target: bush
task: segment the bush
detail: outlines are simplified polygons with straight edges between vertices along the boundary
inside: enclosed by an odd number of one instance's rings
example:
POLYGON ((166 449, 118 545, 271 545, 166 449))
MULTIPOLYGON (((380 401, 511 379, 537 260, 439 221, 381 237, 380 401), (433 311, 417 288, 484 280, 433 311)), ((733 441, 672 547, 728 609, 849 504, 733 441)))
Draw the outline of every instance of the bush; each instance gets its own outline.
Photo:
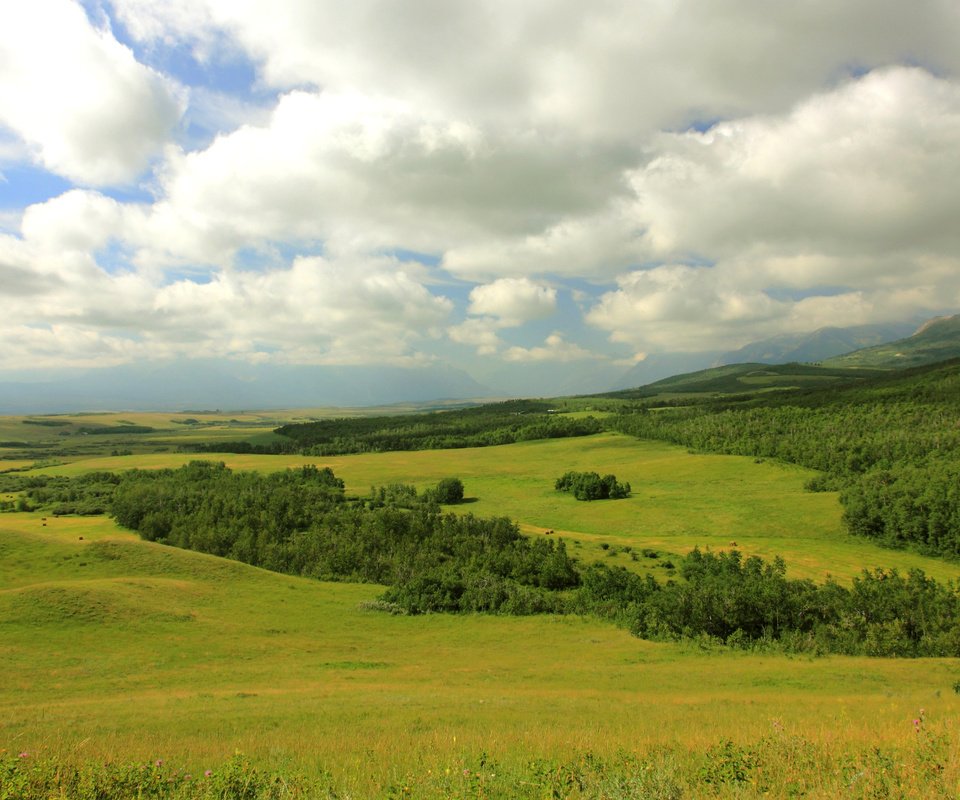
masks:
POLYGON ((443 478, 437 485, 435 492, 437 502, 441 504, 457 504, 463 502, 464 494, 464 487, 462 482, 458 477, 443 478))
POLYGON ((614 475, 610 474, 602 477, 597 472, 577 472, 569 471, 555 481, 555 487, 556 491, 571 492, 577 500, 587 501, 603 499, 621 499, 627 497, 631 491, 630 483, 620 484, 614 475))

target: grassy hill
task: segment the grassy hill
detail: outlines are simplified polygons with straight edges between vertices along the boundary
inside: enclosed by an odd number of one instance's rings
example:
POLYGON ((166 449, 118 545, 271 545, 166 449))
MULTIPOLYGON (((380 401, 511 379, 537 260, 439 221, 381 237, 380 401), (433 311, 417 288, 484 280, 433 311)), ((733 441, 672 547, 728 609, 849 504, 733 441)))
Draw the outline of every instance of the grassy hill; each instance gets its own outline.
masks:
POLYGON ((891 368, 903 368, 920 366, 960 357, 960 314, 950 317, 942 317, 931 320, 923 325, 910 337, 856 351, 824 361, 825 366, 844 368, 856 367, 891 368))
MULTIPOLYGON (((0 665, 7 679, 0 688, 0 795, 46 798, 60 793, 10 791, 10 776, 70 773, 61 766, 132 762, 218 775, 237 750, 289 788, 298 773, 326 787, 322 793, 197 793, 177 797, 698 797, 703 796, 952 797, 960 779, 955 721, 960 710, 960 669, 955 660, 788 656, 767 650, 735 651, 703 638, 680 643, 641 641, 615 625, 584 617, 393 616, 368 609, 382 586, 309 581, 142 541, 102 517, 46 517, 36 512, 0 514, 0 665)), ((941 580, 960 580, 960 564, 887 549, 844 532, 837 492, 805 492, 813 471, 748 455, 697 455, 682 447, 607 432, 587 437, 523 442, 505 446, 330 456, 214 455, 234 468, 270 471, 311 463, 332 468, 351 494, 363 495, 371 486, 403 481, 423 489, 452 474, 464 480, 467 498, 461 513, 510 515, 528 535, 562 537, 581 562, 602 561, 666 581, 691 547, 786 559, 790 576, 847 583, 864 568, 920 569, 941 580), (566 470, 597 470, 630 482, 634 493, 624 500, 584 504, 554 490, 553 481, 566 470)), ((680 376, 661 394, 688 403, 705 385, 725 402, 733 395, 816 400, 817 385, 842 407, 847 392, 889 406, 943 390, 953 373, 946 367, 899 374, 787 366, 743 365, 721 374, 680 376)), ((198 456, 163 449, 156 436, 202 438, 205 419, 132 415, 97 420, 109 426, 153 426, 151 452, 116 453, 110 436, 73 433, 79 451, 30 472, 76 476, 88 471, 178 466, 198 456)), ((211 437, 264 433, 270 421, 254 416, 233 421, 220 415, 208 419, 211 437)), ((32 425, 13 420, 41 440, 67 426, 32 425)), ((675 412, 659 409, 644 414, 653 421, 675 412)), ((572 407, 604 404, 602 399, 571 402, 572 407)))
MULTIPOLYGON (((729 785, 741 795, 761 773, 768 785, 806 787, 808 796, 837 796, 853 767, 871 792, 890 774, 873 749, 895 757, 901 786, 926 786, 911 721, 923 706, 930 735, 946 735, 960 708, 960 698, 950 688, 960 676, 952 660, 911 661, 734 655, 686 646, 642 642, 611 626, 580 618, 394 617, 363 610, 379 587, 320 583, 275 574, 206 556, 138 541, 103 519, 42 519, 37 515, 17 514, 0 517, 0 661, 7 677, 0 691, 0 744, 39 763, 54 756, 62 762, 164 762, 200 776, 240 750, 258 764, 320 778, 345 796, 382 797, 405 786, 416 796, 542 797, 545 793, 586 797, 697 796, 704 775, 747 757, 745 780, 729 785), (566 780, 579 773, 584 789, 576 793, 566 780)), ((955 781, 953 764, 944 776, 955 781)))
POLYGON ((827 387, 884 375, 885 370, 868 370, 794 363, 778 365, 755 363, 722 366, 674 376, 638 388, 606 393, 599 396, 622 399, 636 399, 681 397, 691 395, 735 395, 827 387))

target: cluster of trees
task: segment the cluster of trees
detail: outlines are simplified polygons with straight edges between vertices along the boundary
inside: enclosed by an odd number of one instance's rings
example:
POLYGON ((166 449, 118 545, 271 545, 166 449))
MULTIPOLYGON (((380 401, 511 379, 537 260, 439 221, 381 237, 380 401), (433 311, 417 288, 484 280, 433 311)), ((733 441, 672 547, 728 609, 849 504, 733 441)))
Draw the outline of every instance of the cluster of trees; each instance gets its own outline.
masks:
POLYGON ((120 479, 118 475, 103 471, 94 471, 72 478, 63 476, 35 475, 8 473, 0 475, 0 492, 20 495, 14 499, 0 500, 0 511, 29 511, 43 509, 56 516, 69 514, 86 515, 99 515, 107 512, 120 479))
POLYGON ((896 468, 870 470, 843 487, 840 498, 844 508, 844 519, 851 533, 872 538, 882 545, 897 548, 910 545, 926 553, 955 559, 960 557, 960 460, 939 458, 920 465, 907 464, 896 468))
POLYGON ((435 611, 484 611, 510 613, 558 611, 557 591, 577 585, 579 578, 563 542, 522 537, 515 524, 504 518, 484 519, 441 512, 437 502, 442 495, 446 501, 464 492, 460 479, 446 479, 420 496, 412 486, 394 485, 373 490, 368 498, 346 499, 342 482, 329 470, 310 467, 267 475, 233 471, 221 464, 194 462, 178 470, 134 471, 123 474, 114 497, 112 513, 119 524, 139 532, 143 538, 234 559, 276 571, 327 580, 382 583, 391 586, 382 601, 412 613, 435 611))
POLYGON ((747 402, 731 403, 729 399, 690 400, 685 407, 621 414, 610 424, 615 430, 632 435, 668 441, 703 451, 776 458, 822 471, 824 475, 808 484, 811 490, 840 490, 849 530, 889 546, 910 546, 935 556, 960 554, 960 497, 956 483, 960 462, 960 362, 955 361, 843 387, 790 393, 782 396, 756 395, 747 402))
POLYGON ((262 453, 299 453, 315 456, 326 456, 353 453, 456 448, 498 445, 530 440, 590 435, 603 431, 603 423, 592 417, 576 419, 554 413, 546 402, 530 400, 517 400, 469 408, 432 413, 379 417, 340 418, 281 426, 275 430, 278 439, 265 443, 235 442, 214 442, 189 446, 196 452, 262 453))
POLYGON ((606 499, 620 499, 628 497, 632 489, 629 482, 619 483, 614 475, 610 474, 601 477, 597 472, 583 472, 569 471, 555 481, 555 490, 572 493, 577 500, 588 501, 606 499))
POLYGON ((695 550, 683 561, 679 573, 684 580, 663 584, 599 562, 582 572, 582 608, 617 620, 640 637, 658 640, 666 639, 703 638, 740 647, 775 647, 793 652, 834 653, 907 657, 960 655, 960 589, 954 584, 941 584, 914 569, 904 576, 896 570, 864 572, 847 588, 831 580, 819 585, 807 580, 788 579, 782 558, 768 563, 756 557, 744 559, 738 551, 713 553, 695 550))
POLYGON ((154 432, 154 428, 150 426, 127 424, 122 425, 81 427, 78 432, 83 434, 92 435, 134 434, 142 434, 154 432))

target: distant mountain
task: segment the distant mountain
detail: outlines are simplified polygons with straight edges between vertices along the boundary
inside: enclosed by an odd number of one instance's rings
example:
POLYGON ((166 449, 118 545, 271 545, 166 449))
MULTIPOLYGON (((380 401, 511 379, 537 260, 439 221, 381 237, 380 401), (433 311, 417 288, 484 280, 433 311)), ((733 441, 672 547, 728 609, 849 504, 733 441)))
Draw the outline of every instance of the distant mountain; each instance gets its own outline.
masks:
POLYGON ((418 402, 442 399, 462 399, 489 396, 491 391, 460 370, 445 365, 427 367, 260 365, 210 360, 199 360, 154 364, 140 364, 93 370, 65 378, 40 382, 13 381, 0 383, 0 413, 8 414, 111 410, 256 409, 322 406, 373 406, 407 401, 418 402))
POLYGON ((825 327, 809 333, 781 335, 749 344, 738 350, 723 354, 716 365, 744 363, 755 363, 778 364, 794 362, 805 363, 818 362, 856 350, 873 346, 908 336, 916 329, 918 321, 897 323, 879 324, 846 327, 825 327))
POLYGON ((737 350, 724 352, 654 354, 633 367, 614 384, 614 390, 648 385, 668 377, 731 364, 773 364, 818 362, 856 350, 907 336, 916 329, 919 320, 905 322, 877 324, 846 327, 825 327, 812 332, 785 334, 751 343, 737 350))
POLYGON ((613 384, 613 390, 627 389, 647 385, 671 376, 705 369, 716 365, 722 354, 716 351, 701 353, 673 353, 651 354, 644 360, 635 365, 613 384))
POLYGON ((960 356, 960 315, 945 317, 938 317, 926 322, 909 337, 852 352, 824 361, 825 365, 841 367, 870 367, 905 368, 929 364, 960 356))
POLYGON ((491 359, 489 364, 480 363, 470 368, 474 375, 484 386, 489 387, 498 397, 554 397, 595 393, 609 387, 617 378, 622 368, 611 366, 609 362, 599 359, 592 361, 585 360, 563 364, 552 362, 496 362, 491 359))
POLYGON ((630 399, 689 394, 740 395, 756 395, 774 391, 820 388, 833 384, 857 381, 889 374, 890 370, 830 367, 798 363, 780 364, 745 363, 720 366, 672 376, 641 387, 611 392, 604 395, 630 399))

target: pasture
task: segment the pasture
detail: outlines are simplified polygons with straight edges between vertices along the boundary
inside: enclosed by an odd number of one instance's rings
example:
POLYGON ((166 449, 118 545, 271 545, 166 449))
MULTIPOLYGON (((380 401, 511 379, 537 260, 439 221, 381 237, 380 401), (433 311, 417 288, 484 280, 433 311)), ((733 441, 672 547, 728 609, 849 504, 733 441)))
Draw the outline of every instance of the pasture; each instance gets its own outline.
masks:
POLYGON ((694 771, 699 755, 725 739, 745 744, 785 733, 837 757, 880 748, 909 751, 915 737, 910 721, 924 708, 931 727, 952 735, 960 704, 952 687, 960 678, 960 667, 952 660, 914 661, 832 657, 809 659, 643 642, 612 626, 577 617, 391 616, 366 610, 359 604, 378 595, 378 586, 315 583, 137 540, 104 519, 50 519, 44 527, 38 514, 10 514, 0 519, 0 662, 6 679, 0 692, 0 746, 72 760, 167 760, 197 773, 240 750, 257 761, 313 773, 325 772, 360 796, 374 796, 390 782, 428 781, 428 773, 474 768, 481 753, 515 771, 536 759, 567 759, 589 752, 600 757, 667 749, 694 771))
MULTIPOLYGON (((807 493, 802 484, 814 474, 811 470, 746 457, 693 454, 680 447, 609 433, 589 437, 535 441, 497 447, 383 453, 328 457, 204 454, 205 459, 222 461, 235 470, 273 471, 306 464, 328 466, 346 482, 347 493, 364 495, 375 485, 410 483, 423 490, 446 476, 459 476, 464 482, 467 502, 456 510, 481 516, 504 515, 516 520, 525 532, 536 535, 550 530, 579 546, 578 554, 585 559, 608 558, 631 568, 642 569, 644 561, 633 561, 624 548, 651 548, 666 555, 682 555, 693 548, 730 549, 732 541, 743 553, 770 559, 779 554, 786 560, 791 577, 851 579, 865 568, 918 568, 941 580, 960 578, 960 566, 908 552, 891 551, 845 534, 836 493, 807 493), (623 501, 580 502, 553 489, 555 479, 568 470, 608 472, 632 484, 632 495, 623 501)), ((125 456, 97 456, 39 471, 72 476, 88 470, 177 467, 198 456, 174 452, 125 456)))
MULTIPOLYGON (((7 678, 0 689, 0 748, 73 762, 162 760, 198 773, 241 752, 269 768, 326 776, 347 797, 384 797, 387 787, 420 787, 394 796, 511 796, 448 783, 450 776, 475 776, 483 759, 523 783, 544 764, 656 754, 692 797, 710 755, 723 743, 767 753, 780 777, 715 790, 759 797, 764 786, 806 786, 807 797, 835 797, 856 778, 865 797, 884 784, 888 757, 904 774, 901 796, 931 796, 914 720, 925 709, 925 740, 954 752, 958 733, 960 666, 951 659, 900 660, 834 656, 813 658, 728 650, 704 643, 651 643, 608 624, 582 617, 392 616, 363 607, 383 590, 379 586, 319 583, 142 541, 105 519, 13 513, 0 515, 0 667, 7 678)), ((791 576, 848 580, 865 567, 920 567, 940 580, 960 577, 960 566, 874 546, 844 534, 836 494, 803 491, 810 471, 744 457, 697 455, 669 445, 604 434, 476 449, 385 453, 322 458, 238 455, 213 456, 235 469, 275 470, 308 463, 331 467, 346 482, 348 494, 365 494, 372 485, 403 481, 425 489, 448 475, 462 478, 468 500, 457 512, 513 517, 530 534, 563 536, 583 560, 604 559, 667 579, 669 558, 697 546, 786 558, 791 576), (583 503, 553 490, 554 479, 567 470, 595 470, 632 483, 629 499, 583 503), (657 549, 659 559, 633 558, 642 548, 657 549)), ((76 475, 85 470, 175 467, 196 456, 168 452, 80 458, 42 471, 76 475)), ((946 797, 957 788, 957 766, 952 757, 936 778, 946 797)))

